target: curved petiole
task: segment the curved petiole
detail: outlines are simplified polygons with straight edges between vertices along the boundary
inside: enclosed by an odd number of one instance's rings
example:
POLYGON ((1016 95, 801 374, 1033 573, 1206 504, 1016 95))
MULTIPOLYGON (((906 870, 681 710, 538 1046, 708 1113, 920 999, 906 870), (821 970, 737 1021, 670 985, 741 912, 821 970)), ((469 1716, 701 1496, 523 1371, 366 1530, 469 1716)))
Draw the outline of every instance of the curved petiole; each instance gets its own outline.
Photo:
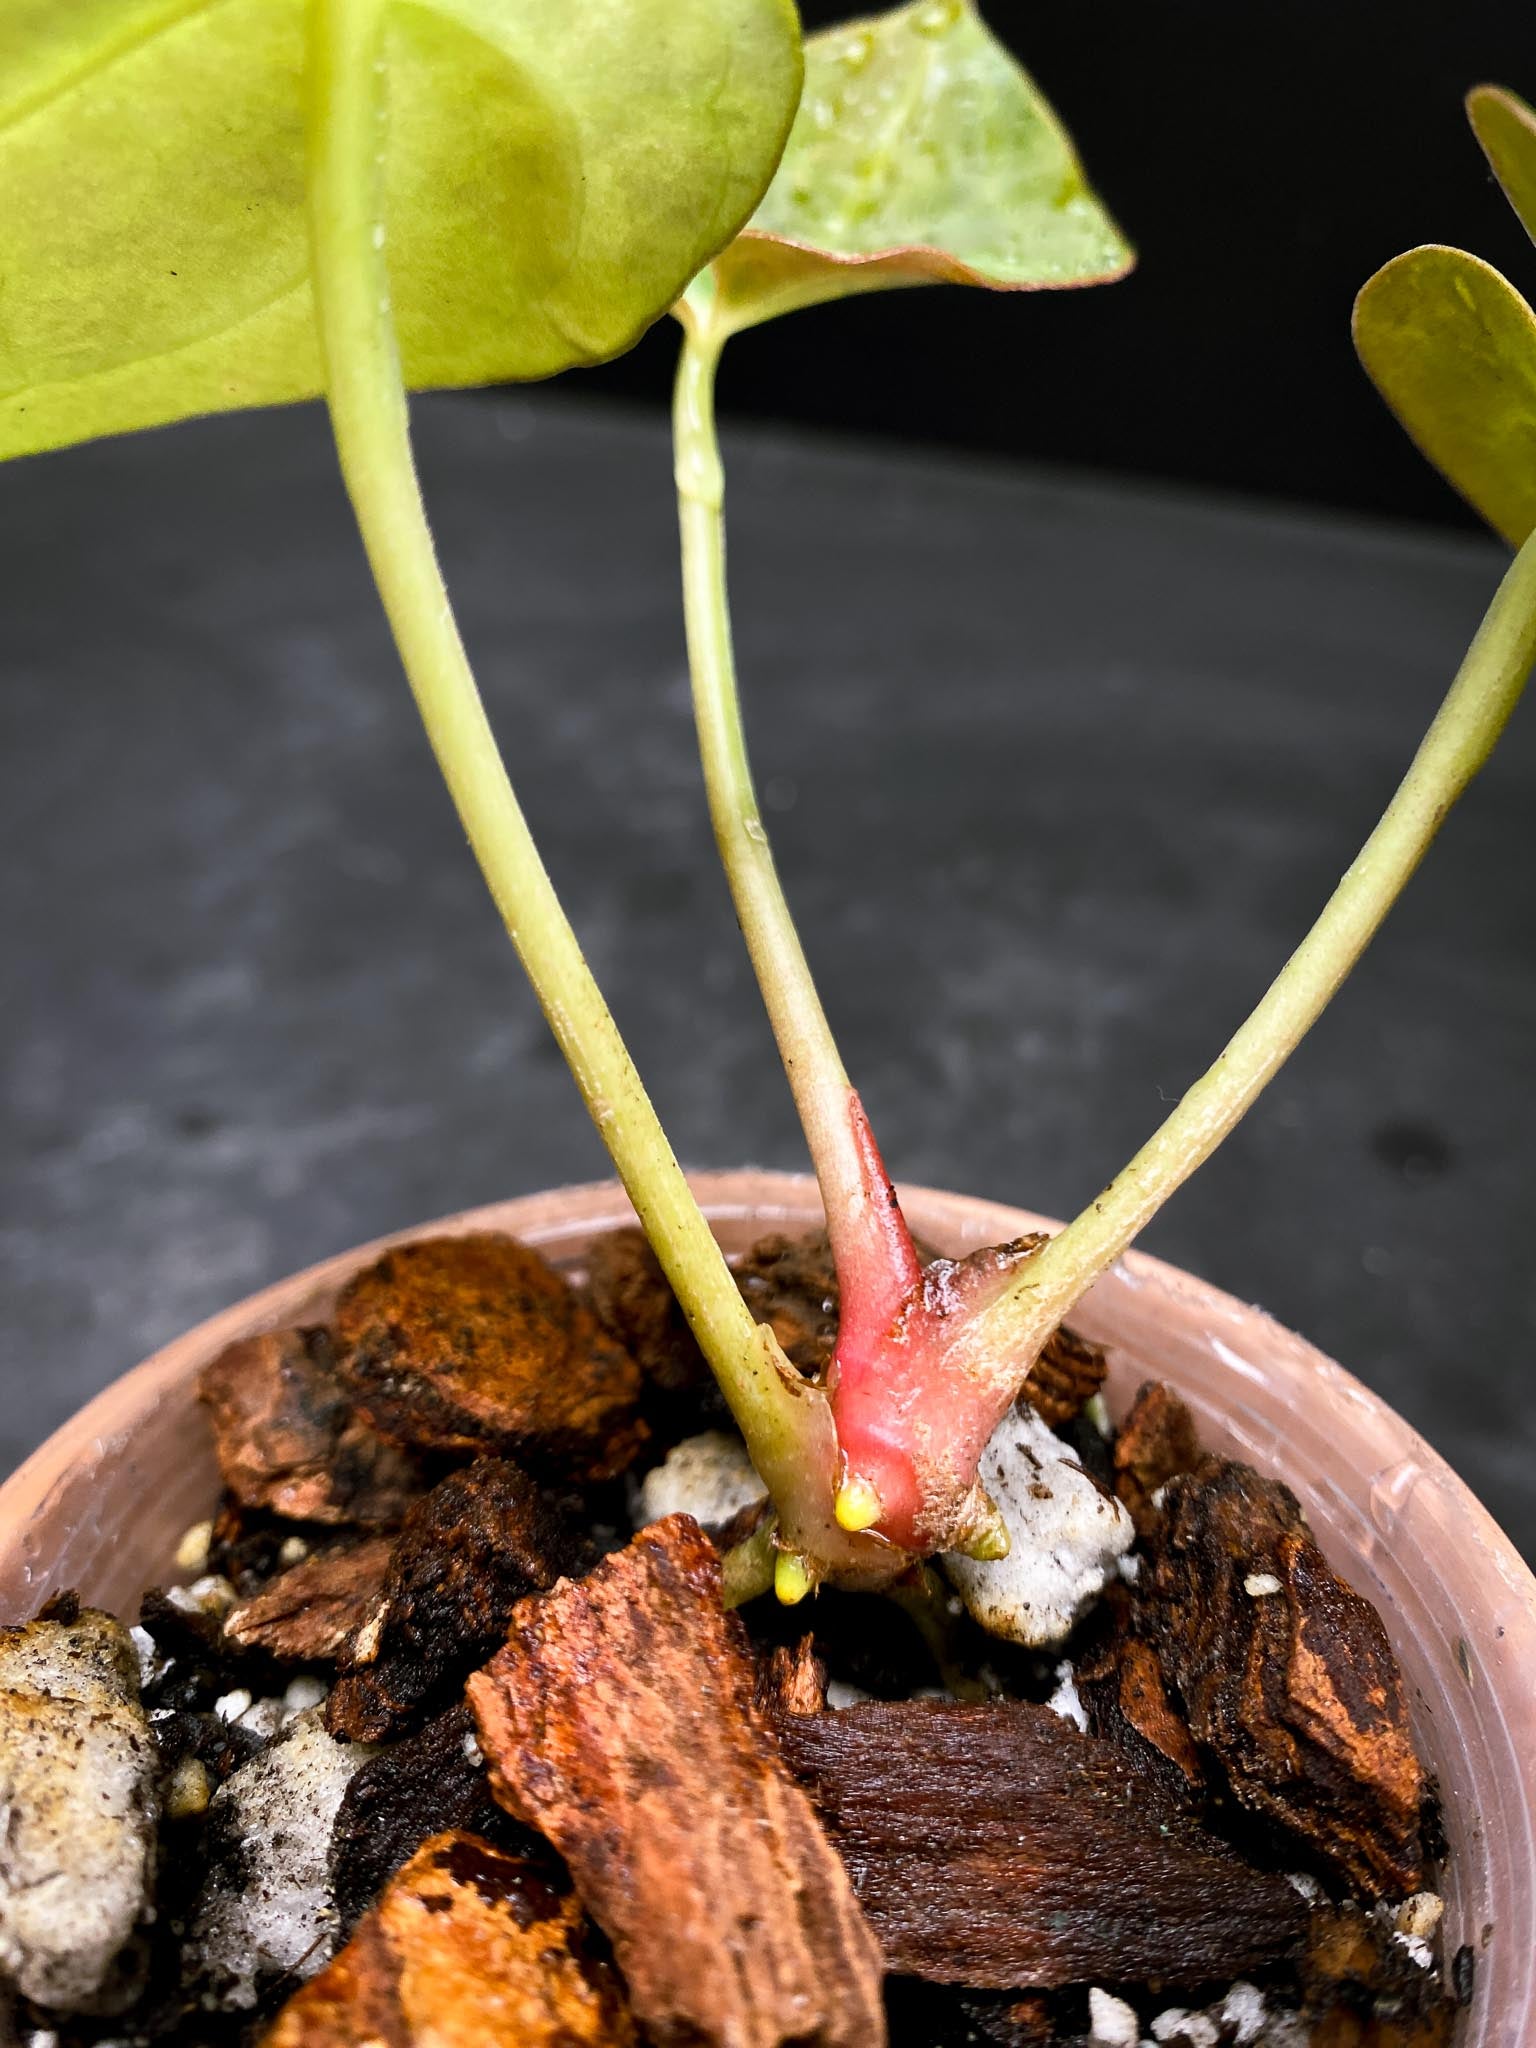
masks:
POLYGON ((1095 1201, 1027 1263, 997 1298, 974 1318, 955 1363, 975 1373, 988 1357, 1006 1361, 1009 1383, 1020 1382, 1048 1335, 1181 1184, 1212 1154, 1294 1050, 1345 979, 1427 851, 1453 805, 1481 768, 1516 707, 1536 658, 1536 539, 1533 534, 1511 562, 1440 709, 1384 814, 1315 923, 1244 1024, 1144 1146, 1095 1201))
POLYGON ((777 1501, 793 1504, 807 1488, 807 1475, 830 1465, 831 1429, 823 1400, 810 1397, 750 1315, 669 1144, 538 854, 496 744, 456 625, 431 536, 412 457, 408 412, 392 319, 380 170, 387 101, 382 0, 312 0, 310 60, 310 222, 316 302, 332 423, 342 468, 375 579, 429 739, 469 840, 511 938, 621 1179, 727 1397, 760 1474, 777 1501))

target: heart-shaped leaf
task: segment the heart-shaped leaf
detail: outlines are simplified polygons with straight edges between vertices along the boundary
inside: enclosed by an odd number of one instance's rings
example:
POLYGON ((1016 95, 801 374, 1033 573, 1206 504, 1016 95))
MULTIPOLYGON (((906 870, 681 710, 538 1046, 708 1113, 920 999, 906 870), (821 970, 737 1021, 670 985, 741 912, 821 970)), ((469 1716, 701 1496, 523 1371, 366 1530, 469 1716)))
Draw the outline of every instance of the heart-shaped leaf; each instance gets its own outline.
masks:
MULTIPOLYGON (((392 288, 406 378, 418 387, 537 377, 620 352, 672 303, 686 281, 737 229, 763 194, 792 119, 800 81, 799 35, 791 0, 398 0, 388 11, 389 124, 385 167, 392 288)), ((34 0, 0 14, 0 457, 202 413, 304 398, 322 385, 310 298, 304 188, 305 0, 34 0)))
POLYGON ((1525 101, 1502 87, 1480 86, 1467 95, 1467 113, 1475 134, 1508 199, 1531 238, 1536 241, 1536 113, 1525 101))
POLYGON ((1516 546, 1536 527, 1536 314, 1494 267, 1461 250, 1431 244, 1407 252, 1385 265, 1362 288, 1354 309, 1354 338, 1361 360, 1382 395, 1423 453, 1495 528, 1516 546))
POLYGON ((806 42, 806 88, 778 174, 749 226, 713 266, 716 311, 732 328, 753 324, 776 313, 857 292, 929 282, 953 282, 1016 290, 1066 287, 1109 281, 1129 270, 1134 255, 1088 184, 1066 131, 1031 79, 986 27, 969 0, 914 0, 912 4, 820 34, 806 42))

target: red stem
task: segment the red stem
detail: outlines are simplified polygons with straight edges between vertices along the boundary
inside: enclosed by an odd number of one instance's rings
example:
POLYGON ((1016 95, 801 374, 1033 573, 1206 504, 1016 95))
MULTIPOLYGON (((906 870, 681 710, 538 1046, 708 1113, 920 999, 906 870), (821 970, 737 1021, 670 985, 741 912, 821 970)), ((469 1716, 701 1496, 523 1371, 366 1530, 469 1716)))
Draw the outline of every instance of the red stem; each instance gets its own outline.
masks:
POLYGON ((829 1211, 828 1221, 841 1298, 838 1358, 861 1359, 877 1351, 921 1277, 921 1263, 857 1090, 848 1091, 847 1118, 858 1174, 857 1196, 829 1211))

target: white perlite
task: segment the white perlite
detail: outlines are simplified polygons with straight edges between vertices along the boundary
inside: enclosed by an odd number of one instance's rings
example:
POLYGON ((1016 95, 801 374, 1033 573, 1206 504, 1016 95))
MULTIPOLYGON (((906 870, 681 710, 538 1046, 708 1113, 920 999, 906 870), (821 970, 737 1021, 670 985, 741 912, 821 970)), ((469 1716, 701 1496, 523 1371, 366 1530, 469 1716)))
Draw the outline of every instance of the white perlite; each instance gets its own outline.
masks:
POLYGON ((1159 2043, 1182 2043, 1187 2048, 1216 2048, 1221 2033, 1217 2021, 1207 2014, 1182 2008, 1169 2008, 1151 2021, 1151 2035, 1159 2043))
POLYGON ((1035 1649, 1061 1644, 1087 1605, 1099 1595, 1136 1537, 1127 1509, 1100 1490, 1068 1447, 1029 1409, 1014 1408, 999 1425, 982 1456, 978 1476, 1002 1514, 1012 1545, 1003 1559, 979 1563, 950 1552, 942 1561, 975 1621, 990 1632, 1035 1649))
POLYGON ((1136 2012, 1129 2004, 1098 1987, 1091 1987, 1088 1994, 1090 2039, 1109 2048, 1136 2048, 1140 2037, 1140 2023, 1136 2012))
POLYGON ((1048 1709, 1059 1717, 1070 1722, 1083 1734, 1089 1733, 1088 1717, 1075 1683, 1074 1668, 1070 1661, 1064 1660, 1056 1666, 1057 1686, 1045 1703, 1048 1709))
POLYGON ((337 1810, 352 1774, 374 1753, 370 1748, 336 1741, 324 1729, 317 1709, 294 1718, 271 1746, 234 1772, 214 1796, 207 1818, 212 1837, 232 1852, 216 1861, 193 1918, 189 1952, 209 2004, 221 2008, 249 2008, 256 2003, 259 1980, 281 1973, 307 1979, 329 1959, 334 1945, 334 1916, 328 1868, 331 1835, 337 1810))
POLYGON ((1267 1572, 1247 1574, 1243 1582, 1245 1591, 1248 1596, 1255 1599, 1271 1597, 1281 1592, 1283 1583, 1276 1575, 1267 1572))
POLYGON ((689 1514, 706 1530, 723 1527, 742 1509, 766 1498, 766 1490, 751 1463, 742 1439, 724 1431, 709 1431, 676 1444, 663 1463, 647 1473, 640 1485, 637 1525, 643 1527, 678 1512, 689 1514))
POLYGON ((1251 2048, 1262 2040, 1271 2048, 1281 2048, 1287 2039, 1282 2023, 1286 2015, 1272 2015, 1265 1995, 1256 1985, 1240 1979, 1231 1986, 1224 1999, 1200 2011, 1172 2006, 1159 2014, 1149 2023, 1152 2040, 1166 2048, 1215 2048, 1223 2038, 1231 2037, 1234 2048, 1251 2048))
POLYGON ((300 1675, 291 1680, 282 1697, 281 1705, 284 1723, 296 1719, 299 1715, 323 1704, 329 1690, 322 1680, 310 1675, 300 1675))
POLYGON ((72 1622, 42 1621, 0 1631, 0 1974, 36 2004, 53 2010, 110 2009, 131 1986, 113 1985, 114 1967, 147 1909, 158 1817, 155 1750, 138 1697, 139 1656, 126 1630, 110 1616, 87 1608, 72 1622))
POLYGON ((1396 1908, 1394 1916, 1395 1931, 1404 1937, 1427 1940, 1434 1935, 1444 1914, 1444 1900, 1439 1894, 1426 1890, 1411 1895, 1396 1908))
POLYGON ((1267 2015, 1267 2001, 1264 1993, 1250 1982, 1240 1980, 1232 1985, 1221 2007, 1221 2019, 1234 2031, 1237 2048, 1246 2048, 1257 2039, 1263 2030, 1267 2015))
POLYGON ((231 1581, 215 1574, 196 1579, 191 1585, 170 1587, 166 1596, 171 1605, 190 1615, 206 1615, 221 1621, 239 1602, 239 1596, 231 1581))
POLYGON ((182 1537, 175 1556, 176 1567, 187 1574, 189 1578, 195 1579, 207 1574, 213 1534, 212 1520, 205 1520, 190 1527, 182 1537))
POLYGON ((1377 1916, 1389 1924, 1394 1942, 1401 1947, 1416 1966, 1425 1970, 1432 1968, 1435 1961, 1433 1939, 1444 1912, 1444 1900, 1435 1892, 1423 1891, 1412 1895, 1396 1906, 1384 1905, 1376 1908, 1377 1916))

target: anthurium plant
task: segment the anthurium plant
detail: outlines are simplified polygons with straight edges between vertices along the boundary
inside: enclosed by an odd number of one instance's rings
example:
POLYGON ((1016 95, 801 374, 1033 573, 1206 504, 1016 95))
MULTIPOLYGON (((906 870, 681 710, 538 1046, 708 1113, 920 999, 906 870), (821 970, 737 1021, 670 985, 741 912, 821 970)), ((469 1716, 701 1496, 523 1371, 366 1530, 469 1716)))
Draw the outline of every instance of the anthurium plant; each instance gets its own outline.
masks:
MULTIPOLYGON (((1521 549, 1439 713, 1385 814, 1314 925, 1247 1020, 1130 1163, 1043 1250, 1004 1246, 959 1263, 922 1269, 863 1107, 843 1067, 785 902, 753 789, 732 655, 724 571, 723 486, 713 422, 714 375, 725 339, 743 327, 849 292, 941 279, 1006 289, 1091 282, 1122 271, 1129 255, 1087 190, 1065 137, 1037 107, 1029 145, 999 165, 989 151, 1012 117, 1023 125, 1029 89, 962 6, 914 7, 816 39, 808 48, 805 100, 777 179, 750 226, 684 297, 675 423, 686 607, 698 734, 718 845, 819 1178, 841 1289, 841 1325, 826 1396, 837 1442, 836 1521, 854 1548, 865 1531, 905 1557, 956 1546, 980 1558, 1006 1550, 1010 1535, 976 1481, 979 1457, 1053 1331, 1079 1298, 1240 1119, 1342 983, 1511 713, 1536 653, 1536 554, 1523 546, 1536 520, 1536 316, 1493 270, 1453 250, 1418 250, 1385 270, 1361 295, 1356 328, 1365 361, 1422 446, 1521 549), (897 150, 882 115, 894 84, 908 111, 897 150)), ((1510 96, 1486 88, 1469 102, 1480 139, 1526 225, 1536 227, 1536 118, 1510 96)), ((826 1565, 827 1553, 779 1568, 780 1587, 795 1590, 826 1565)))
MULTIPOLYGON (((1418 439, 1521 549, 1394 800, 1313 928, 1217 1060, 1098 1199, 1051 1241, 923 1267, 807 970, 753 792, 731 649, 713 386, 726 341, 741 329, 857 292, 944 282, 1015 292, 1106 283, 1132 261, 1051 109, 967 0, 924 0, 803 42, 785 0, 76 0, 69 8, 27 7, 0 20, 0 179, 9 224, 0 329, 0 454, 23 454, 214 410, 325 395, 360 530, 411 688, 467 835, 562 1051, 771 1494, 775 1519, 727 1564, 730 1595, 895 1584, 936 1551, 998 1558, 1013 1539, 975 1478, 982 1453, 1056 1324, 1245 1111, 1336 990, 1499 734, 1536 655, 1536 499, 1510 423, 1536 436, 1530 312, 1500 280, 1472 329, 1453 252, 1418 251, 1366 287, 1358 322, 1365 360, 1418 439), (803 1379, 749 1313, 673 1154, 529 835, 454 622, 411 457, 407 389, 546 375, 620 351, 671 307, 684 333, 674 416, 685 608, 702 758, 718 842, 818 1173, 841 1287, 842 1331, 826 1381, 803 1379)), ((1517 207, 1536 194, 1530 114, 1496 94, 1473 117, 1517 207)))

